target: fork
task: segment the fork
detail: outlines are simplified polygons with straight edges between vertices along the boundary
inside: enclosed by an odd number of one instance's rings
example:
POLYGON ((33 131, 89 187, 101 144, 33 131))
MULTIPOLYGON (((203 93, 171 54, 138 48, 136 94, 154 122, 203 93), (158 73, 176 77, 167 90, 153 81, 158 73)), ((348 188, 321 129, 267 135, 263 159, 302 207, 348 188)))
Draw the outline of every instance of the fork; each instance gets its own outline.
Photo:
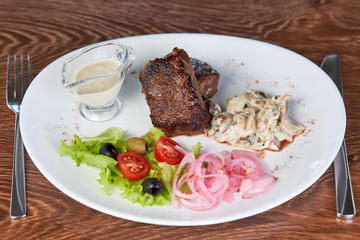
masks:
POLYGON ((30 56, 27 54, 28 81, 26 81, 25 74, 25 67, 23 55, 20 56, 20 78, 18 74, 17 55, 14 56, 14 74, 13 81, 11 81, 11 60, 8 54, 7 69, 7 79, 6 86, 7 90, 6 95, 7 105, 15 114, 15 128, 14 139, 13 162, 12 185, 11 192, 10 213, 10 217, 13 219, 21 218, 26 216, 26 202, 25 179, 24 154, 24 148, 19 126, 20 111, 22 100, 26 90, 33 79, 31 65, 30 56))

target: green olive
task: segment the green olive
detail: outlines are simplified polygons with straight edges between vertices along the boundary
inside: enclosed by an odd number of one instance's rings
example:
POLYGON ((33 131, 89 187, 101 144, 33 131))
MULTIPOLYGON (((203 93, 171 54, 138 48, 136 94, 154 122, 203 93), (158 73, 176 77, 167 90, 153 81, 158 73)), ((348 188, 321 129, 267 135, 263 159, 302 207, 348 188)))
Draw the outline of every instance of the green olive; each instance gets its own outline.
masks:
POLYGON ((144 139, 136 137, 132 137, 127 140, 126 145, 127 151, 137 153, 141 155, 144 155, 147 151, 148 148, 147 143, 144 139))

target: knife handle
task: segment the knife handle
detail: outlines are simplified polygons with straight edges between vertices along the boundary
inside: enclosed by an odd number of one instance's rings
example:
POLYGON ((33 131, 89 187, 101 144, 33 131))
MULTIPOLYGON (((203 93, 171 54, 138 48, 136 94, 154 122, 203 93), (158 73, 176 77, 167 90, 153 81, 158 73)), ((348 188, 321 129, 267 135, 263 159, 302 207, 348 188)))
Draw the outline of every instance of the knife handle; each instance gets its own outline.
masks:
POLYGON ((340 149, 334 161, 335 186, 336 194, 337 217, 347 219, 352 219, 356 215, 356 211, 354 201, 350 176, 347 153, 346 150, 345 140, 344 140, 340 149))

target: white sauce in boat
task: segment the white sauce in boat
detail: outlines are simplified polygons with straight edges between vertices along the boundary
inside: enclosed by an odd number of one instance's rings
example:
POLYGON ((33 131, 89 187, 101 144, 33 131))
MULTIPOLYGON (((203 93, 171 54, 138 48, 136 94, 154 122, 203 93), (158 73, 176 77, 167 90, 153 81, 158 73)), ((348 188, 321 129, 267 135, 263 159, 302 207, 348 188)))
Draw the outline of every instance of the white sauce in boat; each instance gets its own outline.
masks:
POLYGON ((120 90, 123 81, 119 81, 121 76, 121 72, 116 72, 116 69, 120 66, 120 62, 113 59, 104 59, 89 64, 79 69, 75 76, 75 81, 77 82, 86 79, 95 77, 99 77, 98 79, 79 85, 76 89, 79 99, 85 103, 89 105, 94 107, 101 106, 107 104, 112 101, 116 98, 120 90), (109 76, 101 77, 105 75, 109 76))

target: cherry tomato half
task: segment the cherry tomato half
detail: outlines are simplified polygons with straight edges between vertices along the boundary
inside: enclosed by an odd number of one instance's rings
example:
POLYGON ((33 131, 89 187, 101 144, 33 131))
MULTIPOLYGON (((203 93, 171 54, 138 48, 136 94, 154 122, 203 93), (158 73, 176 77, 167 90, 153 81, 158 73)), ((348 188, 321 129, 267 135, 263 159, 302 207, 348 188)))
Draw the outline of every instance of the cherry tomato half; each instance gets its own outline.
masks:
POLYGON ((117 158, 119 168, 124 177, 130 180, 138 180, 143 178, 148 174, 150 170, 150 166, 147 160, 139 154, 131 152, 124 152, 120 154, 119 154, 117 158))
POLYGON ((160 162, 165 162, 172 165, 175 165, 181 162, 181 161, 184 157, 184 155, 180 152, 175 149, 175 146, 179 146, 180 145, 170 138, 169 137, 161 136, 158 140, 155 146, 155 155, 156 159, 160 162))

